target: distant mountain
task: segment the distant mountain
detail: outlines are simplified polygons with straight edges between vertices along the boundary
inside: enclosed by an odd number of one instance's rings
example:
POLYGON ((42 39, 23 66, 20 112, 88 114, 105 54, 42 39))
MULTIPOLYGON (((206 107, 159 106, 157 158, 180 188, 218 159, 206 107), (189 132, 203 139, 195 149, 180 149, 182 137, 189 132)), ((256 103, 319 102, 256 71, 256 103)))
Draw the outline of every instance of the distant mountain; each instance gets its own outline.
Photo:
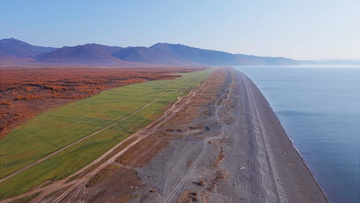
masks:
POLYGON ((88 44, 69 47, 56 48, 35 46, 29 44, 15 39, 3 39, 1 42, 1 53, 0 58, 1 65, 31 65, 52 64, 61 65, 68 64, 103 65, 126 66, 162 65, 179 66, 183 65, 202 66, 221 66, 244 65, 298 65, 297 61, 291 59, 280 57, 262 57, 239 54, 235 54, 219 51, 196 48, 178 44, 158 43, 150 47, 131 47, 125 48, 113 46, 108 46, 97 44, 88 44))
POLYGON ((213 66, 222 65, 234 65, 238 64, 237 58, 232 54, 224 52, 209 50, 200 49, 177 44, 158 43, 148 48, 144 47, 132 47, 124 49, 114 53, 113 56, 120 59, 129 61, 155 64, 178 65, 184 64, 187 65, 215 65, 213 66))
POLYGON ((0 57, 10 57, 29 58, 33 58, 41 54, 55 50, 55 48, 49 47, 44 47, 31 45, 22 41, 12 38, 8 39, 4 39, 0 40, 0 57))
POLYGON ((300 65, 298 64, 300 63, 295 60, 287 58, 281 57, 263 57, 248 55, 239 54, 235 54, 238 60, 240 65, 275 65, 273 66, 280 65, 300 65))
POLYGON ((111 56, 111 54, 117 51, 124 49, 120 47, 112 47, 103 45, 95 44, 87 44, 71 47, 63 47, 37 57, 37 60, 41 62, 56 63, 106 63, 117 62, 121 60, 119 60, 111 56))
POLYGON ((280 57, 263 57, 253 56, 238 54, 233 54, 225 52, 195 48, 178 44, 158 43, 148 48, 144 47, 132 47, 124 49, 114 53, 113 56, 120 59, 129 61, 138 62, 157 64, 179 65, 183 64, 194 65, 207 65, 211 66, 232 65, 297 65, 298 63, 294 60, 286 58, 280 57))

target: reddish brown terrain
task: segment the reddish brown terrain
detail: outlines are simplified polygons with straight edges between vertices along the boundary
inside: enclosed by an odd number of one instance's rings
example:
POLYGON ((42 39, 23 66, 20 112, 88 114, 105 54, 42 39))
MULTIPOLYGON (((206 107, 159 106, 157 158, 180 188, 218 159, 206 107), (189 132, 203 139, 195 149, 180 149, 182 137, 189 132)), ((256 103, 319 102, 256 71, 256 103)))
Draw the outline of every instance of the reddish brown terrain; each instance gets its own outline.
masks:
POLYGON ((172 73, 190 72, 196 69, 192 68, 99 68, 72 67, 52 68, 38 68, 0 67, 0 106, 1 110, 0 115, 0 138, 4 137, 13 129, 25 121, 39 113, 60 105, 79 99, 88 97, 96 94, 103 90, 107 89, 150 80, 169 79, 173 79, 179 76, 172 73))

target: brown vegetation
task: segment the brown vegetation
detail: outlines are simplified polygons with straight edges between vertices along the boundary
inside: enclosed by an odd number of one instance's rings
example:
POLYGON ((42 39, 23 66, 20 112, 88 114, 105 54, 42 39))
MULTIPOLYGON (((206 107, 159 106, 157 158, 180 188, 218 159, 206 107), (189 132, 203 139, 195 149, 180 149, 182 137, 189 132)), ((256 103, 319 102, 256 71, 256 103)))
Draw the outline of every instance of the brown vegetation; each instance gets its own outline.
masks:
POLYGON ((177 203, 185 203, 198 202, 198 193, 194 191, 186 191, 182 193, 181 193, 178 198, 177 203))
POLYGON ((103 90, 135 83, 153 80, 166 79, 173 79, 180 76, 171 73, 190 72, 196 70, 193 68, 83 68, 79 67, 73 68, 69 67, 65 68, 13 68, 1 67, 0 70, 0 107, 1 111, 0 116, 0 138, 4 137, 8 132, 20 124, 39 113, 48 109, 74 100, 88 97, 96 94, 103 90))

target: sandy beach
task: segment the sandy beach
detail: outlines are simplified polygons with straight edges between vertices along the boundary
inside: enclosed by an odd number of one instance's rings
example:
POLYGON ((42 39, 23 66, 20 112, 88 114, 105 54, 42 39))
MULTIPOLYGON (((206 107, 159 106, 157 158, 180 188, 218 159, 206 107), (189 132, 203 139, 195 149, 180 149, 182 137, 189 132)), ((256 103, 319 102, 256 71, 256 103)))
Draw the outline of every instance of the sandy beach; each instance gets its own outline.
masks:
POLYGON ((247 76, 233 69, 218 69, 208 80, 191 93, 193 95, 187 99, 174 104, 172 108, 176 110, 173 114, 169 114, 164 122, 156 122, 147 128, 148 136, 141 140, 116 157, 94 175, 74 181, 78 181, 75 187, 65 188, 43 198, 42 202, 74 202, 78 201, 91 202, 319 202, 329 202, 316 182, 311 173, 294 147, 268 103, 256 86, 247 76))

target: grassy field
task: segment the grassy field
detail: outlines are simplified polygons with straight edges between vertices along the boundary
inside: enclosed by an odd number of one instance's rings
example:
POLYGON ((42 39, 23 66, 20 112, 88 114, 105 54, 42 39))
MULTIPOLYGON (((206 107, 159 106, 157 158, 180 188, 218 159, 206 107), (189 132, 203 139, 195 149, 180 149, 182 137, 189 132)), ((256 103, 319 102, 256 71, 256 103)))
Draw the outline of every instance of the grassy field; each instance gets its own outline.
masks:
POLYGON ((182 77, 175 80, 154 81, 126 86, 105 91, 95 96, 66 105, 49 111, 39 115, 14 130, 10 134, 0 141, 0 176, 4 177, 41 158, 114 122, 132 113, 146 104, 171 91, 182 89, 160 99, 146 108, 111 127, 85 140, 17 175, 1 183, 0 199, 23 193, 48 180, 56 180, 64 178, 90 163, 119 142, 139 129, 147 125, 157 118, 162 114, 169 103, 176 101, 178 96, 187 92, 192 88, 196 86, 210 74, 212 69, 199 72, 182 74, 182 77))

